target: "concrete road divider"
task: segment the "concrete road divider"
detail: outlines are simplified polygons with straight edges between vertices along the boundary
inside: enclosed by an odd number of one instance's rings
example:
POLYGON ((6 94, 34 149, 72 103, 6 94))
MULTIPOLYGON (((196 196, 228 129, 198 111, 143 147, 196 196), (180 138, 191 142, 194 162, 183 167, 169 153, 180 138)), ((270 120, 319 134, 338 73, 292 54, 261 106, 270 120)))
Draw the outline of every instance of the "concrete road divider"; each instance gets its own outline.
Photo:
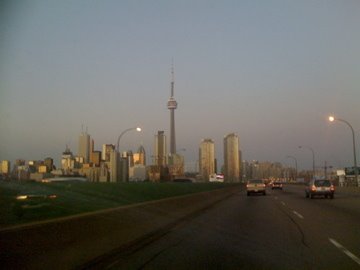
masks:
POLYGON ((239 185, 208 192, 204 192, 143 203, 110 209, 42 222, 28 224, 0 230, 0 263, 3 269, 71 269, 85 266, 90 263, 97 263, 104 256, 124 247, 150 236, 161 230, 167 229, 208 208, 240 191, 239 185))

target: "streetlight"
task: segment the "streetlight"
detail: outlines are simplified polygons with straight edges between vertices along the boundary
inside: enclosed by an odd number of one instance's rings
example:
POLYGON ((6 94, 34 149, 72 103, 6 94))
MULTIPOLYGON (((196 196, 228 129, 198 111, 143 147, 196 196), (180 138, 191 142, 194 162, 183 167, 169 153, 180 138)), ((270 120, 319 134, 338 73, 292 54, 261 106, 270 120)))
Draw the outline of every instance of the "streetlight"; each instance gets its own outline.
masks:
POLYGON ((117 145, 116 149, 118 153, 119 151, 119 143, 122 136, 127 132, 133 130, 135 130, 139 132, 141 131, 141 128, 139 127, 132 127, 134 128, 129 128, 123 131, 119 136, 117 141, 117 145))
POLYGON ((291 156, 287 156, 287 158, 290 158, 294 160, 295 162, 295 171, 296 169, 295 176, 295 182, 297 179, 298 170, 297 163, 297 159, 295 157, 291 156))
POLYGON ((300 149, 303 148, 310 150, 312 153, 313 169, 313 180, 315 177, 315 156, 314 151, 311 147, 299 146, 300 149))
POLYGON ((354 164, 354 168, 355 178, 358 183, 358 186, 360 186, 360 182, 358 182, 358 172, 356 156, 356 152, 355 135, 354 130, 350 123, 347 121, 342 119, 336 118, 333 116, 329 116, 329 121, 332 122, 336 120, 344 123, 348 125, 350 128, 352 132, 353 148, 354 164))

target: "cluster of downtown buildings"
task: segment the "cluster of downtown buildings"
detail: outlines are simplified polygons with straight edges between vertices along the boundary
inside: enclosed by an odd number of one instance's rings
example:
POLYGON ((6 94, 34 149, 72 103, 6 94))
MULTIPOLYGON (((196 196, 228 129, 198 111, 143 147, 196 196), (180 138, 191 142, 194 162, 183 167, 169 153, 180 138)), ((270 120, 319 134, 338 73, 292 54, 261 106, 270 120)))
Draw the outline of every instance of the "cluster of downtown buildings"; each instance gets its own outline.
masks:
MULTIPOLYGON (((136 152, 129 151, 119 152, 119 141, 122 133, 119 137, 117 146, 110 144, 104 144, 101 151, 94 150, 94 143, 87 131, 80 134, 78 145, 78 152, 75 156, 67 146, 61 157, 61 168, 55 168, 52 157, 41 161, 34 161, 16 160, 13 168, 11 171, 10 161, 5 160, 1 162, 0 175, 4 178, 23 180, 29 179, 38 181, 55 176, 82 176, 93 182, 117 182, 140 181, 146 180, 155 182, 185 179, 184 158, 176 149, 175 132, 175 111, 178 105, 174 97, 174 71, 172 67, 171 95, 166 105, 170 111, 170 152, 167 151, 167 142, 165 132, 159 131, 155 134, 154 153, 152 164, 147 166, 145 148, 141 145, 136 152)), ((197 174, 191 176, 198 181, 204 182, 213 181, 238 182, 251 178, 296 178, 296 173, 293 169, 285 168, 279 163, 242 162, 242 156, 239 145, 239 138, 237 134, 231 133, 223 137, 224 162, 220 172, 217 171, 217 162, 215 156, 215 142, 211 139, 204 139, 200 142, 197 174)))
POLYGON ((260 162, 256 161, 248 162, 242 161, 238 135, 234 133, 227 134, 223 140, 224 163, 220 171, 217 171, 217 161, 215 157, 215 142, 211 139, 203 139, 199 145, 198 167, 196 173, 185 173, 185 166, 184 157, 178 153, 167 153, 167 138, 164 131, 159 131, 154 136, 154 153, 151 166, 147 164, 145 148, 141 144, 136 151, 125 151, 120 153, 114 144, 103 144, 101 151, 94 150, 94 141, 87 132, 82 132, 79 137, 77 156, 67 147, 62 154, 60 167, 55 168, 52 157, 37 161, 16 160, 12 170, 10 161, 5 160, 1 161, 0 173, 5 177, 20 180, 29 180, 41 181, 50 177, 69 176, 82 176, 93 182, 116 182, 143 181, 147 180, 152 182, 171 181, 179 179, 186 179, 190 176, 200 182, 218 181, 231 182, 240 182, 249 178, 291 178, 296 176, 293 168, 284 168, 280 163, 260 162), (220 175, 223 177, 215 177, 220 175))

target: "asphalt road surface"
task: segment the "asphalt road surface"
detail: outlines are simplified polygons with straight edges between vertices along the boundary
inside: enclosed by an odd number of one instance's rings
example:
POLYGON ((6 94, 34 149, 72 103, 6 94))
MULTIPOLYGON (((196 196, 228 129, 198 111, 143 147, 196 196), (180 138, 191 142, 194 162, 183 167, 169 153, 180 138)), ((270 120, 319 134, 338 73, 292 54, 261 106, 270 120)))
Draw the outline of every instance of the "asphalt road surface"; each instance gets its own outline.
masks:
POLYGON ((360 192, 337 191, 333 200, 324 198, 306 199, 303 186, 285 186, 283 191, 267 189, 267 196, 259 195, 246 196, 246 192, 242 189, 229 198, 214 205, 200 214, 184 221, 158 236, 136 244, 103 257, 91 267, 100 269, 360 269, 360 192))

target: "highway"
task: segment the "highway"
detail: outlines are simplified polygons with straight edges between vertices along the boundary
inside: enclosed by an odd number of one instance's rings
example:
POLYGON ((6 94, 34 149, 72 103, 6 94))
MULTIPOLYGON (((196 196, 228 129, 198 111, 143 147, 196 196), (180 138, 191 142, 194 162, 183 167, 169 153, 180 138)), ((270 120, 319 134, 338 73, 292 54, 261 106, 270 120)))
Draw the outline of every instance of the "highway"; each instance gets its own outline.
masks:
POLYGON ((360 191, 343 189, 337 190, 333 200, 320 198, 310 199, 305 199, 303 186, 285 185, 284 191, 267 189, 267 196, 257 195, 247 197, 245 191, 240 189, 228 198, 214 205, 197 215, 187 219, 170 228, 161 234, 150 239, 144 239, 137 243, 102 257, 97 260, 83 266, 83 268, 104 269, 360 269, 360 191))

